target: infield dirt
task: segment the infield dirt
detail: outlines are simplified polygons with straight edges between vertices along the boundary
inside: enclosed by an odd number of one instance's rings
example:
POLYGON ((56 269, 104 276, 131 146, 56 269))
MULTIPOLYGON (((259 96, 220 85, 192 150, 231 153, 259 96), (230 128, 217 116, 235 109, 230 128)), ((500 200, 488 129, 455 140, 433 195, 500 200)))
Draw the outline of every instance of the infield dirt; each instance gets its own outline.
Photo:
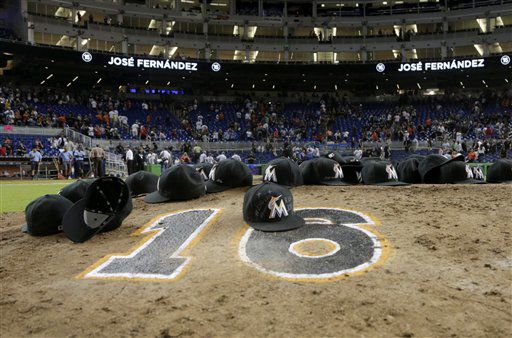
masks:
POLYGON ((321 337, 325 336, 374 337, 507 337, 512 329, 512 185, 465 185, 439 186, 424 185, 403 187, 299 187, 292 190, 296 207, 334 207, 355 210, 372 215, 382 223, 374 228, 386 237, 392 247, 390 255, 383 265, 361 275, 325 283, 292 282, 269 277, 242 262, 238 254, 238 243, 243 226, 242 213, 243 188, 206 196, 195 201, 149 205, 138 198, 134 200, 135 209, 120 229, 100 235, 83 244, 73 244, 62 235, 38 238, 21 233, 20 226, 24 221, 23 213, 8 213, 0 215, 1 254, 0 273, 1 292, 0 311, 2 337, 36 336, 41 337, 183 337, 190 336, 213 337, 321 337), (142 239, 129 235, 159 214, 193 208, 223 208, 219 218, 187 253, 194 258, 190 268, 179 281, 161 283, 78 279, 74 278, 106 254, 127 251, 142 239))

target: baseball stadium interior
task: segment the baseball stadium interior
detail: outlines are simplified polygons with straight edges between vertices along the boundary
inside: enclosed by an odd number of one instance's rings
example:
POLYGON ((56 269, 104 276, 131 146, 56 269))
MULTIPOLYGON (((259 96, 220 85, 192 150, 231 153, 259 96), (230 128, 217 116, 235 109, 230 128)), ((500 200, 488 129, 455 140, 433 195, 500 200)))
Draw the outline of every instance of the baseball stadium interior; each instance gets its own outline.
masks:
POLYGON ((0 335, 7 337, 131 336, 164 337, 190 336, 207 337, 505 337, 511 334, 512 310, 511 250, 512 182, 512 0, 405 0, 401 1, 275 0, 5 0, 0 1, 0 168, 1 272, 0 335), (197 245, 205 227, 228 226, 237 243, 221 278, 214 258, 191 261, 189 251, 205 258, 232 250, 207 237, 225 240, 218 230, 210 230, 197 245), (138 299, 128 315, 128 303, 107 292, 127 287, 138 299), (299 304, 302 292, 314 310, 299 312, 295 320, 283 314, 299 304), (454 285, 455 294, 431 286, 428 271, 439 277, 438 284, 454 285), (392 295, 399 301, 395 311, 378 279, 393 284, 392 295), (61 300, 68 313, 59 312, 54 284, 70 290, 61 300), (444 218, 446 222, 445 237, 417 229, 430 229, 444 218), (49 275, 32 273, 19 278, 22 270, 54 265, 49 275), (401 271, 421 270, 416 281, 402 285, 401 271), (256 288, 244 297, 246 279, 259 280, 269 289, 256 288), (147 315, 152 324, 119 324, 121 312, 135 322, 147 315), (431 259, 442 256, 466 257, 437 266, 431 259), (19 263, 14 257, 29 249, 36 257, 19 263), (462 244, 442 247, 446 238, 458 238, 462 244), (89 326, 97 311, 103 312, 96 328, 89 326), (416 254, 424 265, 408 265, 416 254), (204 279, 202 292, 189 290, 204 279), (408 234, 404 226, 415 226, 416 235, 408 234), (374 298, 362 298, 371 285, 374 298), (416 224, 403 223, 402 211, 416 224), (24 285, 37 281, 38 285, 23 292, 24 285), (73 268, 65 268, 68 250, 73 268), (129 235, 148 236, 142 243, 129 235), (266 318, 265 307, 278 319, 266 318), (67 307, 66 298, 80 303, 67 307), (459 226, 457 214, 467 214, 459 226), (413 217, 408 202, 417 206, 413 217), (235 281, 232 295, 227 280, 235 281), (95 304, 85 304, 88 293, 95 304), (176 305, 166 297, 179 297, 176 305), (464 284, 458 270, 466 272, 464 284), (141 301, 150 296, 151 306, 141 301), (52 319, 64 315, 63 323, 52 319))

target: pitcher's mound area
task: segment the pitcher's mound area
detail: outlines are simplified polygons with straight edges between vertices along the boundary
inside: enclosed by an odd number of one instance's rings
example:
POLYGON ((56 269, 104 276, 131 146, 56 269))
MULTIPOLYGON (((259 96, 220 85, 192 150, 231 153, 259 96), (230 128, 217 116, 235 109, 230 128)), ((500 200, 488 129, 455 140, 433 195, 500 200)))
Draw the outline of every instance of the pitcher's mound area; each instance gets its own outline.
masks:
POLYGON ((139 198, 134 201, 134 210, 120 229, 100 235, 83 244, 73 244, 62 235, 37 238, 20 233, 20 226, 24 221, 22 212, 0 215, 1 247, 0 277, 1 289, 1 337, 35 336, 40 337, 184 337, 188 336, 217 337, 318 337, 322 336, 387 337, 392 336, 413 337, 505 337, 509 335, 512 316, 512 240, 512 187, 503 185, 424 186, 403 187, 302 187, 293 189, 296 212, 307 221, 304 227, 284 233, 260 233, 245 225, 242 219, 243 188, 211 195, 194 201, 149 205, 139 198))

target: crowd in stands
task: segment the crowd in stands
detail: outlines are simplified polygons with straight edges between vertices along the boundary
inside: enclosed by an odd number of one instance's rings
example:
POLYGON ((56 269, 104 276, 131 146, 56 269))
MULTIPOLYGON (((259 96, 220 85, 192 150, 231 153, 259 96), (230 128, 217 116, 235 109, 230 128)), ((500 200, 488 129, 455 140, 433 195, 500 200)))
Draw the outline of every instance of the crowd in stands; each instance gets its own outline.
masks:
MULTIPOLYGON (((197 160, 202 153, 191 154, 192 144, 198 142, 242 141, 259 143, 245 158, 258 160, 261 154, 277 155, 276 143, 283 142, 288 145, 285 149, 287 155, 300 161, 319 153, 320 146, 303 146, 308 142, 319 144, 342 144, 353 149, 360 148, 363 143, 372 145, 365 147, 373 153, 389 155, 391 143, 397 141, 402 142, 406 151, 415 151, 424 143, 431 149, 434 142, 442 143, 441 151, 448 153, 452 151, 463 153, 471 160, 477 161, 479 157, 487 153, 507 153, 512 135, 512 96, 510 92, 500 93, 490 91, 477 95, 450 93, 443 96, 417 97, 402 96, 398 102, 352 103, 345 97, 330 95, 313 94, 296 97, 295 103, 285 103, 270 97, 255 97, 248 95, 238 95, 233 102, 211 103, 194 99, 188 102, 139 101, 102 93, 73 93, 49 88, 21 89, 6 85, 0 88, 0 124, 10 126, 50 127, 59 128, 69 127, 94 139, 122 140, 126 146, 142 141, 184 141, 189 149, 172 149, 181 154, 172 158, 191 157, 197 160)), ((24 156, 34 145, 6 137, 2 140, 0 156, 24 156)), ((37 146, 43 154, 58 155, 63 146, 53 139, 37 140, 37 146)), ((142 153, 148 154, 150 149, 143 149, 142 153)), ((210 154, 214 158, 221 154, 210 154)))

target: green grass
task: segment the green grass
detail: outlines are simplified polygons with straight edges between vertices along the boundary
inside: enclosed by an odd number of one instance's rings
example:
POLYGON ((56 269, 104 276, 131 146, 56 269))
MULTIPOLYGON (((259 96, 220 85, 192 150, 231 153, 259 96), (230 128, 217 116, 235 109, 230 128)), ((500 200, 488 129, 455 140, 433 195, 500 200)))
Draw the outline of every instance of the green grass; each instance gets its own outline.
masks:
POLYGON ((28 203, 41 196, 47 194, 55 194, 59 192, 62 187, 72 182, 71 180, 65 181, 49 180, 23 181, 19 180, 17 181, 0 181, 0 213, 11 212, 18 212, 23 211, 28 203))

